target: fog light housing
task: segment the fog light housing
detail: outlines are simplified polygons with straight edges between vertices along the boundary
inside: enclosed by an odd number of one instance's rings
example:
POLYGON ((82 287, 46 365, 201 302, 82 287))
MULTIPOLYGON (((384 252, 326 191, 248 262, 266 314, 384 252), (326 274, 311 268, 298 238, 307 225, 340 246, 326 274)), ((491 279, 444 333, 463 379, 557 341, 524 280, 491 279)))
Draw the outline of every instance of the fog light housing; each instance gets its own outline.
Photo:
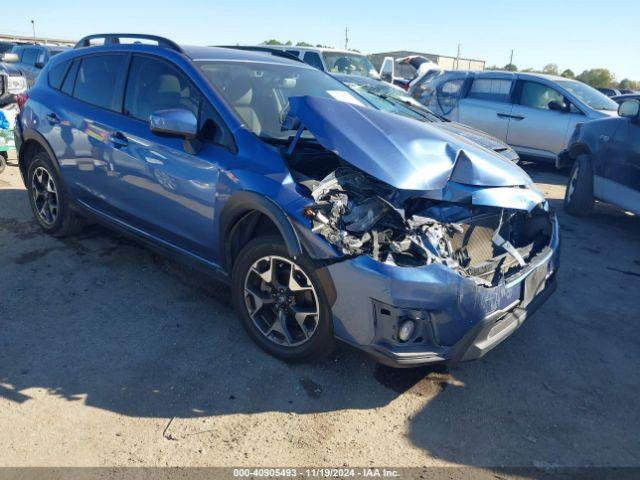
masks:
POLYGON ((398 332, 398 337, 401 342, 405 342, 409 340, 413 335, 415 331, 416 326, 414 320, 404 320, 400 325, 398 332))

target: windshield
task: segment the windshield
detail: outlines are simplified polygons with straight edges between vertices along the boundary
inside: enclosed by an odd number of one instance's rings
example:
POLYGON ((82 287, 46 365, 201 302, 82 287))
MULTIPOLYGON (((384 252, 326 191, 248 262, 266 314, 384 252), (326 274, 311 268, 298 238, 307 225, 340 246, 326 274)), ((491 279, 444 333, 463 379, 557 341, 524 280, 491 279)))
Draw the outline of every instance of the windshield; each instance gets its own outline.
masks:
POLYGON ((346 82, 350 87, 380 110, 405 116, 407 117, 429 122, 440 122, 442 119, 397 88, 385 82, 381 82, 375 85, 361 84, 346 82))
POLYGON ((599 110, 604 110, 617 111, 618 107, 618 104, 597 90, 583 83, 576 81, 570 81, 560 80, 558 83, 590 107, 599 110))
POLYGON ((288 113, 290 97, 311 96, 329 98, 363 106, 367 103, 344 85, 330 76, 312 67, 269 63, 210 61, 198 61, 197 64, 208 80, 214 86, 254 133, 264 139, 288 139, 294 132, 290 130, 283 130, 282 125, 288 113))
POLYGON ((323 53, 327 66, 329 72, 336 73, 361 76, 375 78, 379 78, 379 75, 367 57, 363 55, 352 53, 324 51, 323 53))

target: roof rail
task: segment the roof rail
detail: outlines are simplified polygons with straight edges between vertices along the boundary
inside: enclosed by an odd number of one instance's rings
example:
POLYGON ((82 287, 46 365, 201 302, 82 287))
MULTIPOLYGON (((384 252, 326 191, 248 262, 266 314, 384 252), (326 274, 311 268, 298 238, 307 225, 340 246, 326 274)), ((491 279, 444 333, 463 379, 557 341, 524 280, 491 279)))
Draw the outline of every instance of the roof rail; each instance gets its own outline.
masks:
POLYGON ((91 40, 100 39, 104 39, 104 45, 117 45, 121 44, 121 39, 130 39, 149 40, 157 42, 158 46, 167 48, 182 53, 185 51, 176 43, 166 38, 158 36, 145 34, 125 33, 109 33, 107 34, 97 34, 86 36, 76 43, 74 48, 91 47, 91 40))
MULTIPOLYGON (((218 48, 224 48, 241 50, 246 51, 254 51, 266 53, 270 53, 271 55, 289 59, 304 63, 301 59, 285 51, 277 49, 271 48, 268 46, 237 46, 222 45, 218 48)), ((295 51, 295 46, 291 48, 295 51)))

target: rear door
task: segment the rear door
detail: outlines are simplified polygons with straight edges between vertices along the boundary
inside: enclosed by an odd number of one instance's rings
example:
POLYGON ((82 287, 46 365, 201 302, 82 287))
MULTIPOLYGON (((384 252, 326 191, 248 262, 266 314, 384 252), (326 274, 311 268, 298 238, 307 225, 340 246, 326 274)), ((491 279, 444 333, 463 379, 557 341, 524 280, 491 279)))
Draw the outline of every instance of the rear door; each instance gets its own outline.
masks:
POLYGON ((519 154, 554 161, 558 153, 566 147, 566 143, 571 133, 571 127, 576 125, 575 116, 581 116, 577 110, 572 110, 570 102, 559 90, 548 84, 533 80, 519 80, 515 94, 515 102, 512 110, 507 141, 519 154), (549 104, 553 101, 566 104, 568 108, 564 111, 551 110, 549 104))
MULTIPOLYGON (((109 209, 109 178, 113 173, 114 156, 117 155, 118 142, 116 126, 121 115, 123 93, 129 56, 123 53, 105 53, 76 58, 67 69, 55 102, 50 102, 49 109, 45 116, 47 128, 51 128, 50 141, 55 154, 59 161, 66 182, 80 201, 95 210, 106 213, 109 209)), ((56 89, 58 80, 50 75, 48 79, 51 87, 56 89)))
POLYGON ((511 100, 514 83, 513 78, 487 77, 474 78, 466 96, 460 100, 459 109, 459 122, 469 125, 485 132, 503 141, 507 140, 513 104, 511 100))

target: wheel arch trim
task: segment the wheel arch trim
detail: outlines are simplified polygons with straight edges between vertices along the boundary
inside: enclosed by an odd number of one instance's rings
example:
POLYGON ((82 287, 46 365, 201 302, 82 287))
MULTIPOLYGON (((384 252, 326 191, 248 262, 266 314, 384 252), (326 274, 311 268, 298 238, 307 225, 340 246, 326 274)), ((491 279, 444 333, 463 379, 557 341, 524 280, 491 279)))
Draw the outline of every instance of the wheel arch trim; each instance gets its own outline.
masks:
POLYGON ((300 256, 303 252, 300 240, 288 216, 276 202, 265 196, 252 191, 243 190, 235 193, 227 200, 220 215, 219 241, 221 256, 221 262, 224 269, 229 270, 232 262, 231 255, 231 245, 228 241, 234 233, 234 229, 247 214, 254 212, 259 212, 271 220, 277 228, 283 239, 290 255, 294 259, 300 256))

